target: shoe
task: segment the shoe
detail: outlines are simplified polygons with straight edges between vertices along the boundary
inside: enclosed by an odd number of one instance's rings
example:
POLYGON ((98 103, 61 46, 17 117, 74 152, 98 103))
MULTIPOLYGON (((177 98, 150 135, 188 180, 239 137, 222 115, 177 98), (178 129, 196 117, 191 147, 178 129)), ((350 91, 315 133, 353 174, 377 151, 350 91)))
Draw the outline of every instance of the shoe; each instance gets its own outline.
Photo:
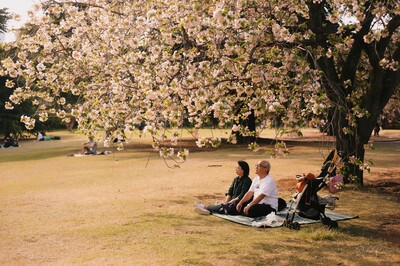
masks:
POLYGON ((336 204, 335 199, 332 203, 328 203, 326 206, 326 208, 330 210, 334 210, 336 208, 336 204))
POLYGON ((196 212, 203 215, 209 215, 210 213, 211 212, 206 209, 202 208, 197 208, 196 206, 195 211, 196 212))
POLYGON ((200 203, 195 203, 195 206, 196 208, 205 209, 205 205, 200 203))

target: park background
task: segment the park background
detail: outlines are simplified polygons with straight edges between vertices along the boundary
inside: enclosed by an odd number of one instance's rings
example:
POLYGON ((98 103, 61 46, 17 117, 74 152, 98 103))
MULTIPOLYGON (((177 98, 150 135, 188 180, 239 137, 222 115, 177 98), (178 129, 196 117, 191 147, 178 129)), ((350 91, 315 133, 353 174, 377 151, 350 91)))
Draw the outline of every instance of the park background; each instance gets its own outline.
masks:
MULTIPOLYGON (((135 137, 123 151, 115 151, 108 155, 79 157, 67 157, 68 154, 79 153, 81 144, 87 137, 66 131, 47 132, 53 136, 60 136, 61 140, 39 142, 33 139, 23 140, 20 148, 0 149, 0 265, 230 265, 234 264, 265 265, 393 265, 400 263, 399 248, 399 172, 400 132, 396 130, 383 130, 380 137, 373 137, 375 149, 367 150, 367 158, 374 162, 371 173, 366 173, 364 187, 360 188, 349 185, 337 195, 339 199, 335 212, 360 216, 356 219, 339 222, 339 230, 329 230, 321 224, 303 225, 298 232, 284 227, 264 229, 249 227, 225 221, 212 216, 203 216, 194 212, 194 202, 212 203, 223 198, 235 174, 234 169, 237 160, 245 159, 251 166, 251 177, 254 177, 254 165, 261 159, 269 159, 272 165, 271 173, 277 182, 281 197, 288 200, 295 191, 295 175, 310 172, 318 173, 326 155, 332 147, 332 143, 325 136, 313 129, 305 129, 303 137, 284 135, 291 152, 285 157, 269 158, 268 153, 262 151, 268 144, 261 145, 259 152, 252 152, 243 145, 223 145, 218 148, 196 148, 195 140, 188 137, 181 144, 191 149, 188 160, 177 168, 170 168, 151 147, 150 136, 135 137)), ((203 130, 202 135, 225 135, 224 131, 214 130, 203 130)), ((265 130, 262 136, 267 139, 275 135, 274 130, 265 130)), ((99 151, 110 150, 103 147, 99 143, 99 151)))
MULTIPOLYGON (((308 264, 348 265, 399 264, 398 243, 398 140, 382 121, 383 116, 395 124, 399 117, 399 45, 400 10, 397 1, 170 1, 45 1, 36 10, 45 12, 32 18, 17 32, 16 41, 0 44, 0 134, 21 139, 19 148, 1 149, 0 166, 1 176, 0 203, 1 263, 8 265, 34 264, 179 265, 193 264, 208 265, 247 264, 301 265, 308 264), (339 230, 328 230, 319 224, 302 227, 300 231, 250 228, 217 220, 212 216, 198 216, 193 211, 193 201, 212 203, 222 198, 233 176, 233 168, 237 159, 247 159, 252 166, 260 159, 269 158, 268 148, 276 134, 255 144, 253 130, 266 119, 274 122, 272 127, 295 131, 284 140, 291 152, 286 156, 271 157, 272 171, 284 198, 289 199, 295 188, 294 175, 310 171, 318 172, 322 162, 334 146, 341 152, 345 166, 340 169, 347 181, 355 181, 359 186, 348 184, 340 194, 338 211, 360 217, 340 224, 339 230), (255 152, 247 151, 247 145, 223 145, 216 149, 197 149, 194 139, 181 138, 177 147, 190 149, 189 161, 179 165, 168 156, 173 149, 163 146, 166 132, 171 133, 171 145, 176 143, 181 127, 209 127, 208 120, 218 121, 218 126, 237 133, 229 136, 229 141, 250 144, 255 152), (82 142, 93 133, 100 142, 116 138, 125 138, 125 147, 111 148, 112 154, 90 157, 66 157, 79 151, 82 142), (55 116, 69 124, 75 117, 82 135, 63 131, 48 131, 62 140, 37 143, 34 138, 55 116), (145 131, 152 132, 152 144, 149 137, 128 141, 123 132, 142 122, 148 124, 145 131), (335 137, 314 134, 296 138, 296 129, 310 124, 335 137), (379 125, 384 129, 380 136, 370 137, 379 125), (165 154, 166 162, 151 146, 165 154), (375 150, 370 149, 369 140, 375 141, 375 150)), ((208 131, 213 138, 196 140, 216 146, 231 133, 208 131)), ((0 32, 7 32, 7 23, 14 16, 0 7, 0 32)))

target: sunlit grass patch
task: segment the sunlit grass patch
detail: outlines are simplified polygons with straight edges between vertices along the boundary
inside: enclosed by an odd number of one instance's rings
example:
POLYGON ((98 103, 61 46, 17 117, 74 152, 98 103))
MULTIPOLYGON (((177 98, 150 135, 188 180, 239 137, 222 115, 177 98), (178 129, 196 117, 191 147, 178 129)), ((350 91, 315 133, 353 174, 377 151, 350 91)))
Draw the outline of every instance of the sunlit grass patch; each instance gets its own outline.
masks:
POLYGON ((331 241, 340 241, 345 239, 346 235, 342 233, 340 229, 330 229, 326 227, 320 227, 320 225, 310 225, 312 226, 302 227, 298 234, 300 238, 304 239, 306 241, 320 241, 324 240, 331 241))

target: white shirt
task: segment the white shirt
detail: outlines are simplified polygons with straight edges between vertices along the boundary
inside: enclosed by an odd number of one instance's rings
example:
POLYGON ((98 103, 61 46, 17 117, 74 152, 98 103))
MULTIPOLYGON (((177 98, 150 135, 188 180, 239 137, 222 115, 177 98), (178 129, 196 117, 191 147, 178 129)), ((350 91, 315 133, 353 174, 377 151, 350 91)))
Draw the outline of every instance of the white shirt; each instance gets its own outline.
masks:
POLYGON ((38 141, 44 138, 45 137, 41 134, 43 133, 39 133, 37 139, 38 141))
POLYGON ((278 210, 278 190, 275 182, 271 176, 267 174, 267 176, 261 179, 258 175, 253 179, 249 191, 251 191, 254 193, 253 198, 257 198, 260 194, 264 194, 266 196, 257 204, 267 204, 269 205, 276 210, 278 210))

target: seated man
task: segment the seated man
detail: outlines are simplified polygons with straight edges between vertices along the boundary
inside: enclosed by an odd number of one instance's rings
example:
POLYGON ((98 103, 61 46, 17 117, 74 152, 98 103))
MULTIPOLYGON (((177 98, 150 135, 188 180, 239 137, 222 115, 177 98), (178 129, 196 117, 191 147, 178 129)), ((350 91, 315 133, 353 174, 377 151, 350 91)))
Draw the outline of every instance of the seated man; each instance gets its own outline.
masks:
POLYGON ((98 142, 94 141, 94 138, 90 136, 89 139, 89 141, 82 144, 82 149, 81 154, 88 154, 86 155, 93 154, 97 154, 97 143, 98 142))
POLYGON ((270 163, 266 160, 261 160, 256 166, 256 172, 257 176, 253 180, 249 190, 239 202, 236 207, 238 212, 242 212, 245 216, 254 217, 265 216, 272 212, 276 212, 278 209, 278 190, 275 182, 269 174, 270 170, 270 163))

